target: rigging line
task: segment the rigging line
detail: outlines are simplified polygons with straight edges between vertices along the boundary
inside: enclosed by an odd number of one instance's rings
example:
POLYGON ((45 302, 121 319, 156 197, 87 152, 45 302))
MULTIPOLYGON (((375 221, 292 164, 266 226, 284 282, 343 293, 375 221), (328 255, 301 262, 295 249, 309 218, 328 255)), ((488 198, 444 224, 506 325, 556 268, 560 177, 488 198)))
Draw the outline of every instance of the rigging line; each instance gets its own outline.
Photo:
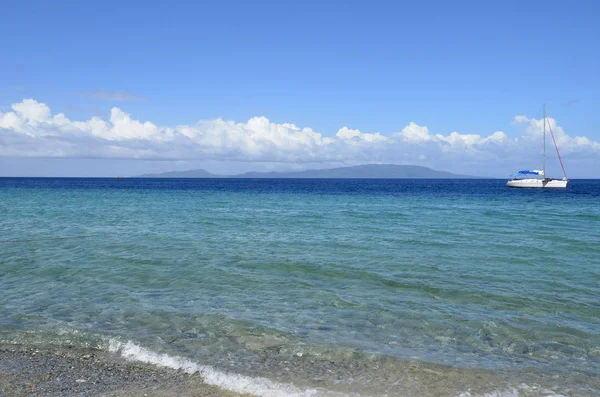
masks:
POLYGON ((0 243, 15 243, 30 242, 41 241, 58 240, 75 239, 80 238, 84 238, 93 237, 93 235, 82 235, 80 236, 56 237, 41 238, 35 239, 24 239, 4 240, 0 240, 0 243))
POLYGON ((555 138, 553 134, 552 128, 551 127, 549 122, 548 125, 551 135, 559 161, 563 171, 564 177, 568 179, 566 173, 558 148, 556 144, 555 138))

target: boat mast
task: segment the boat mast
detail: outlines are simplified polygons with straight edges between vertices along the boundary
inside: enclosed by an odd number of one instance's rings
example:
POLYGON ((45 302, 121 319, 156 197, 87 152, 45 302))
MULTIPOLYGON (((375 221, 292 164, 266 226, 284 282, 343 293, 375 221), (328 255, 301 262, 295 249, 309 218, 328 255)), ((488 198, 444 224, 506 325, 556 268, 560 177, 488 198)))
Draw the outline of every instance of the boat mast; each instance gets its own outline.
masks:
POLYGON ((543 148, 543 166, 544 178, 546 178, 546 137, 545 139, 546 133, 546 128, 545 130, 546 124, 546 104, 544 104, 543 107, 544 114, 543 119, 544 117, 543 124, 544 122, 543 131, 543 141, 544 139, 543 148))
MULTIPOLYGON (((550 123, 548 125, 553 142, 562 170, 563 170, 564 180, 568 180, 562 159, 560 155, 552 129, 550 123)), ((545 168, 545 138, 544 140, 544 166, 545 168)), ((544 136, 545 134, 545 121, 544 123, 544 136)), ((545 112, 545 104, 544 106, 544 114, 545 112)), ((544 168, 544 173, 545 173, 545 169, 544 168)))

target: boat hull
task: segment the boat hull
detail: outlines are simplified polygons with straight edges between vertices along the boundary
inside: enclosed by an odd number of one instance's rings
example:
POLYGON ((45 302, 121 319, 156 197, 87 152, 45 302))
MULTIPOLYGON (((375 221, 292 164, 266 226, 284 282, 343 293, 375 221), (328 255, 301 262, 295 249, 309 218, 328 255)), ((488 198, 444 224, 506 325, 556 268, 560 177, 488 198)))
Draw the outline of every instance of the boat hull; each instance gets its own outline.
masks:
POLYGON ((518 188, 566 188, 568 180, 546 179, 514 179, 507 182, 507 187, 518 188))

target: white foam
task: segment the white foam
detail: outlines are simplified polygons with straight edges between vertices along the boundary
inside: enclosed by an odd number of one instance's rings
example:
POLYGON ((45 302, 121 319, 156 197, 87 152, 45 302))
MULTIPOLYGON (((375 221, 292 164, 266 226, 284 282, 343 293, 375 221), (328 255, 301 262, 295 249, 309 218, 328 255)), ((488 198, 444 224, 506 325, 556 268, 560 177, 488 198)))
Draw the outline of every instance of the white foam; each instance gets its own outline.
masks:
POLYGON ((183 371, 190 374, 197 373, 202 376, 205 383, 219 387, 223 389, 238 393, 245 393, 265 397, 308 397, 317 396, 317 390, 313 389, 302 390, 292 384, 278 383, 265 378, 247 376, 219 371, 210 366, 197 364, 185 358, 157 353, 129 341, 125 343, 112 339, 109 342, 109 351, 119 354, 127 360, 142 362, 183 371))

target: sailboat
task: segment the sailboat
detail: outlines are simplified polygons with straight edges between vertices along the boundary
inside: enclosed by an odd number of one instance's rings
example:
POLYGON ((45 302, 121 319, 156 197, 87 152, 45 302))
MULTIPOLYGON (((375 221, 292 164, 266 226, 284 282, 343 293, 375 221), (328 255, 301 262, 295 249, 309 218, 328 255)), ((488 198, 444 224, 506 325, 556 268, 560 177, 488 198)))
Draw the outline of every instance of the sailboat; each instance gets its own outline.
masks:
POLYGON ((543 170, 520 170, 516 176, 515 176, 507 182, 507 187, 518 188, 566 188, 568 181, 565 170, 550 124, 548 123, 549 130, 559 160, 563 171, 564 177, 561 179, 548 178, 546 175, 546 121, 547 117, 546 110, 546 106, 544 105, 543 148, 544 148, 543 161, 543 170), (537 177, 532 177, 533 174, 537 177))

